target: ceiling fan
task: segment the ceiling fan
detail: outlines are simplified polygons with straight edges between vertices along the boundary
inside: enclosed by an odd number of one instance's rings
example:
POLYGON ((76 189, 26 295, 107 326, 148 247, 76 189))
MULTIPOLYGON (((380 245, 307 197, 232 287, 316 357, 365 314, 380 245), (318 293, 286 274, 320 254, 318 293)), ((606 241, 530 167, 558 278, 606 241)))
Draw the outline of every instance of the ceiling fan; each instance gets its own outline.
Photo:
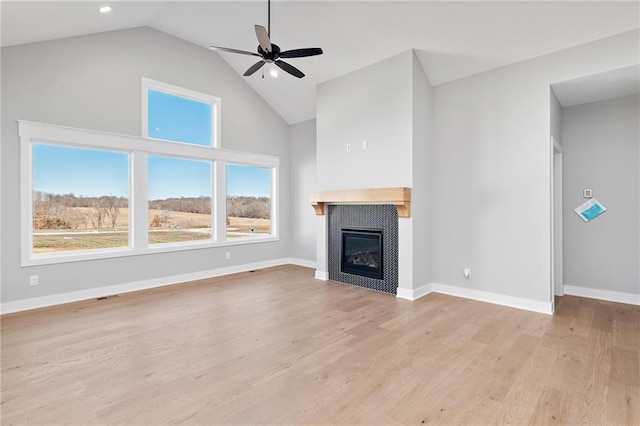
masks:
POLYGON ((210 49, 220 51, 253 56, 257 56, 262 59, 250 67, 243 75, 247 77, 253 74, 260 69, 267 63, 273 63, 284 71, 296 77, 301 78, 305 76, 300 70, 286 62, 283 61, 279 58, 298 58, 319 55, 323 53, 322 48, 305 48, 282 51, 278 45, 272 43, 270 39, 270 0, 268 0, 268 29, 260 25, 255 25, 255 31, 259 43, 256 53, 236 49, 214 46, 210 46, 210 49))

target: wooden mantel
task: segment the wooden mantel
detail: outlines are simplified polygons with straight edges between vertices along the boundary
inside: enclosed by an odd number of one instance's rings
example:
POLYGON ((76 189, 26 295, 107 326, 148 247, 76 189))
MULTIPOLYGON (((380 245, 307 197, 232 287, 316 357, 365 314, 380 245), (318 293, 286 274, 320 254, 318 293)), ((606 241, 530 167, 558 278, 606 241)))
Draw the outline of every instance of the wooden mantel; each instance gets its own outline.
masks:
POLYGON ((397 187, 395 188, 382 188, 362 189, 344 190, 324 191, 316 192, 311 194, 310 201, 317 215, 325 215, 325 204, 393 204, 397 209, 399 217, 410 217, 411 188, 405 187, 397 187))

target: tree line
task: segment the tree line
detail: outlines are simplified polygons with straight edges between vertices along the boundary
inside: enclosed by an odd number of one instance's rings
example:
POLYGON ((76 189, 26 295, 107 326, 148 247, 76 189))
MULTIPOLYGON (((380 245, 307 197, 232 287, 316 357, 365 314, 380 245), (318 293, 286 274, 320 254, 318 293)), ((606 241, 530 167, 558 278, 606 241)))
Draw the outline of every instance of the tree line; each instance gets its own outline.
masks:
POLYGON ((117 220, 120 214, 120 209, 128 205, 126 198, 112 196, 90 197, 77 197, 72 194, 52 194, 33 191, 33 229, 99 229, 108 228, 115 229, 117 220))
POLYGON ((256 218, 261 219, 269 219, 271 215, 271 199, 266 197, 227 196, 227 216, 230 217, 256 218))
MULTIPOLYGON (((100 229, 108 228, 115 229, 117 220, 121 209, 128 207, 128 199, 124 197, 108 196, 93 197, 77 196, 71 193, 67 194, 55 194, 33 191, 33 223, 34 229, 100 229)), ((227 200, 227 216, 236 217, 269 219, 270 215, 271 203, 268 197, 260 197, 230 196, 227 200)), ((186 197, 149 200, 149 209, 156 209, 165 212, 173 211, 200 214, 211 214, 211 197, 186 197)))

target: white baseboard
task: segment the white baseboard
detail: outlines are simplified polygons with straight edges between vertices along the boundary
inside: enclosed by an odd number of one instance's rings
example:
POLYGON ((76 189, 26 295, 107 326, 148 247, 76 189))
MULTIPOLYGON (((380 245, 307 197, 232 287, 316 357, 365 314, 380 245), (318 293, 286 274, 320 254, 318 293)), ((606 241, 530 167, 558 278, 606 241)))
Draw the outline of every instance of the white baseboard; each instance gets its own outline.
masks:
POLYGON ((568 285, 564 285, 564 294, 602 300, 634 305, 640 305, 640 294, 626 293, 585 287, 568 285))
POLYGON ((433 288, 433 292, 489 303, 551 315, 553 314, 552 306, 551 302, 546 302, 494 293, 454 286, 432 283, 433 288))
MULTIPOLYGON (((305 260, 288 258, 267 261, 165 277, 59 294, 20 300, 0 304, 0 314, 5 314, 57 305, 153 288, 226 275, 288 264, 293 264, 306 267, 313 267, 311 262, 305 260)), ((547 314, 552 314, 551 304, 533 300, 435 283, 430 283, 413 290, 398 288, 396 297, 411 300, 416 300, 432 292, 439 293, 547 314)), ((581 287, 565 286, 565 293, 580 296, 640 305, 640 295, 630 294, 588 289, 581 287)), ((315 270, 315 279, 328 281, 327 272, 315 270)))
POLYGON ((460 287, 447 285, 436 283, 430 283, 413 290, 409 290, 400 288, 397 289, 397 297, 409 300, 415 300, 433 292, 443 294, 510 307, 541 313, 550 315, 553 313, 551 303, 488 292, 460 287))
POLYGON ((289 261, 291 264, 304 267, 315 269, 316 267, 316 262, 314 261, 304 259, 294 258, 290 258, 289 261))
POLYGON ((203 279, 277 266, 294 263, 290 259, 286 258, 254 263, 177 275, 102 287, 33 298, 4 303, 0 304, 0 314, 5 314, 52 306, 113 295, 148 289, 203 279))
POLYGON ((326 281, 328 280, 328 273, 324 271, 321 271, 317 270, 316 269, 314 278, 319 280, 326 281))
POLYGON ((432 284, 427 284, 425 285, 413 290, 406 289, 398 287, 396 297, 408 300, 414 301, 432 292, 433 291, 432 284))

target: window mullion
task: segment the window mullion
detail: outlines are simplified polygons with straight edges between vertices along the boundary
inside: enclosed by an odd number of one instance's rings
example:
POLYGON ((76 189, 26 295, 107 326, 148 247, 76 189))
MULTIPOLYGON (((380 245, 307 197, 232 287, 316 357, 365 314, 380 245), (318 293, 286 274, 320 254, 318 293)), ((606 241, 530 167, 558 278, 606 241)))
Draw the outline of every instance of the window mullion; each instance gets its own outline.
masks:
POLYGON ((134 249, 146 249, 148 245, 148 156, 147 152, 135 151, 131 153, 130 166, 130 200, 129 219, 130 227, 129 232, 130 242, 130 247, 134 249))
POLYGON ((213 178, 214 198, 212 202, 214 206, 213 213, 214 228, 215 226, 214 234, 217 241, 227 241, 227 216, 226 201, 227 197, 226 170, 226 161, 222 160, 216 160, 214 163, 214 168, 215 172, 213 178))
POLYGON ((277 236, 279 233, 279 222, 278 205, 277 201, 279 196, 278 192, 279 186, 279 179, 278 168, 271 168, 271 202, 270 206, 271 224, 271 230, 270 234, 273 236, 277 236))

